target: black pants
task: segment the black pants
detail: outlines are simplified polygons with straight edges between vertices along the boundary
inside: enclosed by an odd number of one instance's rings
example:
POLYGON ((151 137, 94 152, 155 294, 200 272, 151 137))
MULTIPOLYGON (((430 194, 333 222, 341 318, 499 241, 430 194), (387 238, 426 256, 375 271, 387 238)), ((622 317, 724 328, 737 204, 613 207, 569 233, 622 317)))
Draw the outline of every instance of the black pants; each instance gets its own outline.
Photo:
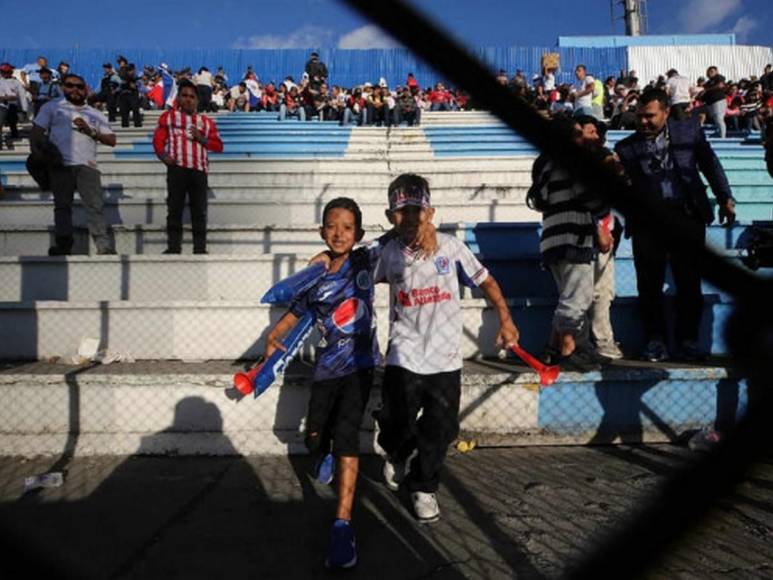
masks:
POLYGON ((167 234, 168 238, 167 245, 169 251, 180 252, 183 232, 182 219, 186 196, 190 198, 190 209, 193 239, 193 250, 197 253, 206 252, 207 198, 208 183, 207 174, 201 171, 175 166, 167 167, 167 188, 168 192, 167 203, 167 234))
POLYGON ((686 340, 696 341, 698 339, 703 303, 700 272, 700 249, 705 239, 705 224, 692 220, 690 225, 701 240, 700 246, 672 245, 656 232, 635 232, 632 241, 641 315, 647 340, 655 338, 667 339, 663 289, 667 263, 670 263, 676 289, 676 338, 678 342, 686 340))
POLYGON ((420 125, 420 111, 418 108, 411 111, 406 112, 402 112, 399 107, 395 107, 394 112, 394 123, 397 127, 404 121, 406 121, 408 126, 420 125))
POLYGON ((400 367, 386 366, 382 394, 383 407, 377 414, 379 429, 378 443, 394 461, 404 461, 416 450, 417 454, 412 461, 406 483, 409 491, 435 492, 438 488, 440 470, 443 464, 448 447, 459 434, 459 415, 461 370, 429 375, 419 375, 400 367))
POLYGON ((18 106, 14 103, 9 103, 7 108, 0 108, 0 135, 2 132, 2 126, 7 125, 10 130, 10 136, 15 139, 19 138, 18 125, 18 106))
POLYGON ((142 120, 140 112, 138 93, 125 91, 120 93, 118 97, 118 105, 120 110, 122 127, 129 127, 129 116, 132 112, 133 122, 135 127, 142 127, 142 120))
POLYGON ((212 87, 205 85, 197 85, 196 89, 198 94, 198 112, 209 112, 212 98, 212 87))
POLYGON ((392 120, 389 114, 390 112, 386 104, 379 108, 374 107, 370 105, 367 106, 367 119, 368 125, 373 125, 380 126, 384 125, 389 126, 392 124, 392 120))
POLYGON ((689 103, 680 103, 671 106, 670 111, 670 116, 676 120, 683 120, 689 117, 688 112, 689 103))
POLYGON ((113 122, 117 119, 118 100, 118 96, 116 92, 112 91, 108 91, 104 96, 108 111, 108 121, 113 122))

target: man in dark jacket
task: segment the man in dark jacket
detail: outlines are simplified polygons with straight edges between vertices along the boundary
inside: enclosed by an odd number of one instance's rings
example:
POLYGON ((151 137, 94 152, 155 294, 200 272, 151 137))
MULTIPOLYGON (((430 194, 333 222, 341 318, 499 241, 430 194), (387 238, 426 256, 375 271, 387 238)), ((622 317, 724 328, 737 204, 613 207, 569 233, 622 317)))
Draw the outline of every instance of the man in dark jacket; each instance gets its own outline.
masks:
MULTIPOLYGON (((715 219, 699 170, 705 176, 719 205, 720 223, 732 224, 735 219, 735 204, 724 170, 695 119, 678 120, 669 119, 669 101, 665 91, 654 89, 642 94, 637 107, 637 132, 619 142, 615 149, 628 176, 637 190, 666 205, 669 210, 683 217, 699 239, 705 239, 705 227, 715 219)), ((642 358, 653 362, 667 359, 665 314, 663 308, 663 288, 667 263, 671 264, 676 290, 676 334, 679 358, 686 360, 700 360, 703 356, 698 345, 698 335, 702 312, 702 300, 699 254, 701 244, 675 244, 655 231, 641 227, 634 216, 629 216, 626 228, 632 239, 640 306, 647 342, 642 358)))
POLYGON ((118 92, 122 82, 121 78, 115 70, 110 62, 105 62, 103 66, 104 75, 100 82, 100 91, 96 100, 107 104, 108 116, 110 122, 116 122, 118 102, 118 92))
POLYGON ((120 110, 122 127, 129 127, 129 116, 131 112, 133 122, 135 127, 142 127, 142 117, 140 112, 139 85, 140 81, 137 76, 136 71, 136 66, 132 63, 128 63, 121 67, 119 74, 121 82, 118 94, 118 106, 120 110))
POLYGON ((319 56, 317 52, 312 52, 305 66, 305 71, 309 78, 310 83, 316 88, 323 82, 327 80, 328 76, 328 71, 326 66, 323 62, 319 60, 319 56))

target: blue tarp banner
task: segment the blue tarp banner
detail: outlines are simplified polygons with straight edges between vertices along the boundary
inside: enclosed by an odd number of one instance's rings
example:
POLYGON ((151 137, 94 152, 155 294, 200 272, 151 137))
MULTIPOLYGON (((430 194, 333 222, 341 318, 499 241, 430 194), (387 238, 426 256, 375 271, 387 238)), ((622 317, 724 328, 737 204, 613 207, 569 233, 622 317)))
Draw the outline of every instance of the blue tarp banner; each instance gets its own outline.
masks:
MULTIPOLYGON (((220 66, 224 67, 231 85, 241 79, 248 66, 252 66, 262 82, 274 81, 280 82, 288 75, 299 81, 311 49, 276 49, 252 50, 230 49, 198 49, 176 50, 143 49, 0 49, 0 62, 9 62, 18 68, 35 61, 38 55, 45 55, 53 68, 61 61, 69 62, 72 71, 82 75, 92 87, 98 86, 104 62, 115 62, 117 55, 124 55, 140 69, 146 65, 156 66, 165 61, 174 71, 188 66, 195 72, 203 65, 213 72, 220 66)), ((423 87, 445 79, 406 49, 376 49, 370 50, 318 49, 321 59, 328 66, 330 83, 349 87, 367 82, 376 83, 383 76, 391 86, 404 84, 408 73, 413 72, 423 87)), ((574 82, 573 68, 578 64, 585 64, 590 74, 602 78, 628 68, 626 48, 612 48, 478 47, 472 52, 494 70, 505 69, 510 77, 520 68, 530 77, 540 72, 541 55, 553 51, 560 54, 561 69, 557 77, 557 82, 574 82)))

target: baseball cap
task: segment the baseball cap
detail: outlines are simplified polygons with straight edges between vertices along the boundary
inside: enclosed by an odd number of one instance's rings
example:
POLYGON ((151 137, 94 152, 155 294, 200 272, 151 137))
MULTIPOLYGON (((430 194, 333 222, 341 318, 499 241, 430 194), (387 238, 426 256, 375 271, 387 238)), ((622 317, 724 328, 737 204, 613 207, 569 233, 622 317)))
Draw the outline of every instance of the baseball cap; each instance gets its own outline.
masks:
POLYGON ((403 187, 399 187, 394 189, 389 192, 389 211, 395 211, 410 205, 425 208, 430 207, 430 192, 417 184, 411 184, 403 187))

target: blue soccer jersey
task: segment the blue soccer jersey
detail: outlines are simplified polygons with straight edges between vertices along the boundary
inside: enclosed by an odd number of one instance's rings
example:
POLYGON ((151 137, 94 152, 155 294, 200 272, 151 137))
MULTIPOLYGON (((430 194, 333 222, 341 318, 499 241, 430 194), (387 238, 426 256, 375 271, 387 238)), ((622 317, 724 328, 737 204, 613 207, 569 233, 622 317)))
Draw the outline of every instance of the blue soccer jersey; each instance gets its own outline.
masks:
POLYGON ((373 272, 378 253, 376 248, 359 248, 354 250, 338 272, 327 274, 312 287, 294 300, 290 306, 290 312, 299 318, 309 311, 314 314, 321 337, 316 351, 315 382, 343 376, 362 370, 372 368, 380 364, 380 357, 373 306, 374 293, 373 272))

